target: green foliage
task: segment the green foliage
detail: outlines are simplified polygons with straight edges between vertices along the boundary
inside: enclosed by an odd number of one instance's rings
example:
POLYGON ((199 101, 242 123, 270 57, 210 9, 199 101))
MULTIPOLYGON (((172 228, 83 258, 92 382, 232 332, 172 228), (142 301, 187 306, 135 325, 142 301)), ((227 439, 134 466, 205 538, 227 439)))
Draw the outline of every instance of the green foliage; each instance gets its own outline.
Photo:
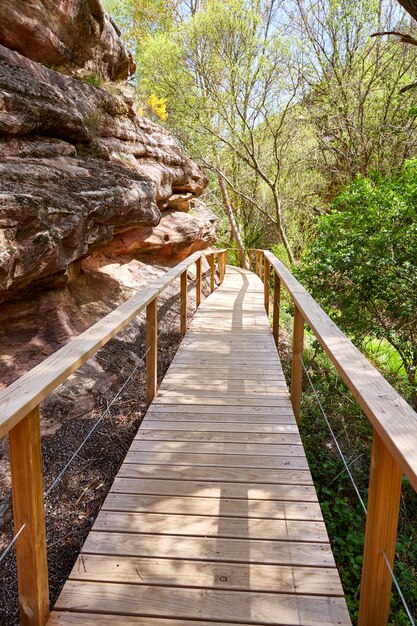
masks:
POLYGON ((80 75, 80 78, 82 81, 87 83, 94 87, 101 87, 103 81, 102 80, 97 74, 93 73, 90 73, 86 74, 80 75))
MULTIPOLYGON (((318 405, 314 394, 306 381, 304 388, 302 406, 301 434, 329 536, 353 623, 357 623, 359 603, 359 591, 364 540, 365 516, 318 405)), ((369 474, 372 427, 330 362, 311 334, 307 333, 304 359, 310 375, 360 492, 366 503, 369 474)), ((396 554, 395 573, 413 613, 417 610, 417 583, 416 570, 417 556, 415 520, 417 516, 417 496, 404 478, 396 554)), ((390 626, 408 626, 409 622, 397 593, 392 593, 390 626)), ((292 325, 286 304, 284 312, 284 320, 289 329, 292 325)), ((288 374, 290 364, 284 348, 283 363, 288 374)))
POLYGON ((398 175, 387 177, 377 174, 369 178, 357 178, 332 203, 330 213, 321 217, 318 222, 317 239, 304 257, 300 276, 335 319, 340 326, 352 334, 357 341, 361 342, 368 336, 384 339, 394 348, 400 356, 415 396, 417 361, 417 159, 406 162, 398 175))
POLYGON ((403 12, 392 10, 392 2, 368 0, 359 3, 348 0, 294 0, 303 25, 303 65, 300 70, 306 83, 305 114, 315 131, 319 143, 316 166, 324 177, 321 193, 325 201, 330 200, 357 175, 368 176, 374 168, 388 175, 397 170, 408 156, 416 153, 416 141, 415 95, 411 91, 401 95, 400 89, 414 80, 416 53, 412 46, 401 46, 394 40, 370 37, 375 31, 410 29, 409 21, 402 23, 403 12))
POLYGON ((174 17, 178 3, 174 0, 103 0, 104 7, 111 14, 121 31, 123 38, 135 56, 140 56, 141 46, 142 41, 149 33, 153 33, 168 29, 174 23, 174 17))

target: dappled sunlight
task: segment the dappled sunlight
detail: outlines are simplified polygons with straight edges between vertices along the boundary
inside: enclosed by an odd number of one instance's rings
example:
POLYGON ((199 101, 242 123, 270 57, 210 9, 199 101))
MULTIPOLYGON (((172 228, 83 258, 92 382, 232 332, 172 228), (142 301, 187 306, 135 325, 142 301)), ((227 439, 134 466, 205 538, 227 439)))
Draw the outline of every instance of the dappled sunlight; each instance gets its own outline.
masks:
POLYGON ((135 437, 57 605, 57 609, 137 615, 197 620, 248 623, 275 623, 276 615, 294 625, 312 614, 318 626, 318 615, 326 614, 326 623, 348 623, 341 587, 277 353, 264 310, 263 288, 258 278, 246 271, 229 268, 223 286, 202 303, 135 437))

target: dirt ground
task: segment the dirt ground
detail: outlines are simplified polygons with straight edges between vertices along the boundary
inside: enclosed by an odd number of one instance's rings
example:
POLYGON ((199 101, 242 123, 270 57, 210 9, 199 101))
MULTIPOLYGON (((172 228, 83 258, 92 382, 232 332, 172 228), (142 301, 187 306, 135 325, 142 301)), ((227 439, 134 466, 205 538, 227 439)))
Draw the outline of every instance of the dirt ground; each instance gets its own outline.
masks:
MULTIPOLYGON (((45 499, 46 527, 51 605, 55 602, 70 572, 91 527, 145 413, 145 371, 143 358, 145 353, 145 327, 142 316, 106 345, 62 388, 42 406, 42 443, 45 492, 50 488, 71 456, 94 426, 98 425, 69 467, 45 499), (59 419, 59 428, 54 427, 54 420, 68 405, 77 401, 80 406, 77 419, 59 419), (130 379, 110 408, 111 402, 130 375, 130 379), (91 380, 96 372, 98 379, 91 380)), ((158 379, 162 379, 179 346, 182 336, 179 332, 179 313, 180 297, 170 291, 160 303, 158 310, 159 325, 158 352, 158 379)), ((0 563, 0 625, 5 626, 18 626, 17 578, 14 548, 0 563)), ((0 516, 0 557, 13 536, 11 496, 6 466, 1 483, 0 516)), ((190 282, 188 303, 190 320, 195 309, 194 288, 190 282)), ((207 284, 203 285, 203 293, 208 294, 207 284)))

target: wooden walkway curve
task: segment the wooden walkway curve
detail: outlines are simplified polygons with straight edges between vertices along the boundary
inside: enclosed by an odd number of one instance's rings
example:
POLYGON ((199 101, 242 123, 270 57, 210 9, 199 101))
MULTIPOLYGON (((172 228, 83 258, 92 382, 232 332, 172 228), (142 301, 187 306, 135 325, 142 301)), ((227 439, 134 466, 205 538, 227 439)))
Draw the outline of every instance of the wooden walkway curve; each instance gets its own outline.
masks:
POLYGON ((236 268, 228 268, 223 285, 201 304, 128 453, 49 620, 49 626, 89 625, 160 626, 235 624, 325 626, 351 624, 343 593, 292 409, 284 377, 264 308, 263 284, 255 274, 236 268))

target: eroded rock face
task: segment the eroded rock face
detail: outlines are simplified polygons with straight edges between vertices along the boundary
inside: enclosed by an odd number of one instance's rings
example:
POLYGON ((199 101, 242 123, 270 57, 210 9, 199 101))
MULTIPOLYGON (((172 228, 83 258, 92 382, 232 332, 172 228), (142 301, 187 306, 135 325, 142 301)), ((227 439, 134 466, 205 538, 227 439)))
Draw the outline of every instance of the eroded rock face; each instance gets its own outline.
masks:
POLYGON ((150 227, 157 225, 160 220, 160 213, 154 201, 154 192, 151 183, 139 175, 113 163, 102 164, 96 160, 58 157, 37 159, 29 158, 23 161, 17 158, 10 157, 0 164, 1 191, 0 196, 0 298, 8 299, 32 283, 41 281, 49 277, 49 286, 59 281, 62 275, 66 276, 68 268, 72 263, 112 240, 115 232, 125 229, 140 222, 150 227))
POLYGON ((194 199, 190 213, 186 213, 174 210, 164 211, 157 227, 144 226, 116 235, 111 243, 103 249, 106 254, 112 256, 121 256, 132 255, 140 259, 146 258, 146 256, 156 256, 160 260, 174 259, 177 263, 197 250, 206 248, 212 244, 216 237, 217 218, 208 210, 204 203, 194 199))
POLYGON ((72 71, 91 72, 104 79, 111 80, 124 79, 134 72, 135 66, 131 55, 125 48, 120 38, 118 29, 110 17, 103 9, 99 0, 13 0, 0 0, 0 43, 9 48, 17 51, 29 58, 48 66, 54 65, 72 71))
POLYGON ((29 286, 40 285, 49 287, 65 283, 73 264, 98 249, 109 246, 118 233, 130 231, 129 240, 136 239, 129 253, 136 256, 160 249, 165 257, 172 252, 172 260, 185 256, 188 251, 206 247, 216 240, 211 217, 184 213, 191 199, 200 195, 206 184, 205 176, 190 159, 181 152, 172 135, 151 121, 136 117, 129 101, 78 80, 48 69, 0 45, 0 301, 24 297, 29 286))

